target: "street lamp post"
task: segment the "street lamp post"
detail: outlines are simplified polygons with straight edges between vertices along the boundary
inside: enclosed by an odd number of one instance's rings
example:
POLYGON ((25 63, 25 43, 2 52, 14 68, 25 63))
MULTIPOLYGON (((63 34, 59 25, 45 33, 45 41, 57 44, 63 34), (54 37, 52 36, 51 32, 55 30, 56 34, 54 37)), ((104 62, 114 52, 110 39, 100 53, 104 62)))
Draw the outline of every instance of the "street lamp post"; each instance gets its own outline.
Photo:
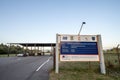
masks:
POLYGON ((86 22, 82 22, 82 24, 79 31, 78 35, 80 35, 81 29, 82 31, 83 24, 86 24, 86 22))

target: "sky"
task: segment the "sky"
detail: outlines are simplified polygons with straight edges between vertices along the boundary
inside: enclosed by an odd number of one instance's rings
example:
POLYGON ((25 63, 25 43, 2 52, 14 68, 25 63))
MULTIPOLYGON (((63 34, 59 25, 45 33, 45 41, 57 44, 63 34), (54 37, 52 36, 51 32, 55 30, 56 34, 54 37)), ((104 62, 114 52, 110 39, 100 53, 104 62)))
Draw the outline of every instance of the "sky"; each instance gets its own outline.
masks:
POLYGON ((120 0, 0 0, 0 43, 52 43, 50 42, 55 43, 56 41, 56 33, 63 34, 78 34, 82 22, 86 22, 86 23, 83 27, 81 33, 81 35, 94 35, 101 34, 103 47, 105 49, 112 48, 117 46, 117 44, 120 44, 120 0))

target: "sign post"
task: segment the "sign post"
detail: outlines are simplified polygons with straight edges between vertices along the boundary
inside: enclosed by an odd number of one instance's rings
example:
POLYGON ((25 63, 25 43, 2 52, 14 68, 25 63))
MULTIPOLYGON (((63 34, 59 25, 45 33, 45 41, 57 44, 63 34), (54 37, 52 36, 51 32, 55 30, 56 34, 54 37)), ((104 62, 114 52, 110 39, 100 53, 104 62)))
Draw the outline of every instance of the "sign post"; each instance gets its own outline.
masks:
POLYGON ((59 37, 57 33, 56 35, 56 53, 55 51, 56 56, 55 54, 56 58, 54 59, 56 59, 55 64, 56 65, 55 69, 55 73, 59 73, 59 63, 58 58, 59 54, 58 47, 58 37, 59 37))
POLYGON ((103 51, 102 44, 101 35, 98 35, 98 43, 99 47, 98 45, 100 56, 100 66, 101 72, 102 74, 106 74, 105 65, 104 60, 103 51))

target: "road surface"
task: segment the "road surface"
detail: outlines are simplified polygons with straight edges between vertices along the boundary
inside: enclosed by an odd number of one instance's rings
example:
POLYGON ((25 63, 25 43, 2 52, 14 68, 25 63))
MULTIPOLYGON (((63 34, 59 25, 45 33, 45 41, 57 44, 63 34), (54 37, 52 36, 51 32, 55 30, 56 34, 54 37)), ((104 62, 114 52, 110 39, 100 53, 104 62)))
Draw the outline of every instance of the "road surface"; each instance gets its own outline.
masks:
POLYGON ((10 57, 0 58, 0 80, 49 80, 49 73, 53 66, 53 60, 52 56, 38 56, 34 57, 34 56, 32 57, 10 57))

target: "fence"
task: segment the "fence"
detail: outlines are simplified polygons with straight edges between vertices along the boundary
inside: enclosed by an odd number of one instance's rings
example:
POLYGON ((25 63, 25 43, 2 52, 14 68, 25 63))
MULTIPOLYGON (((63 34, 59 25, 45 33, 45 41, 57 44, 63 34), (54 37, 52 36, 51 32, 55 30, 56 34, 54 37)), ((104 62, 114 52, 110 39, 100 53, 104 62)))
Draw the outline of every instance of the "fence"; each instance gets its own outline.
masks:
POLYGON ((120 53, 104 53, 105 61, 106 68, 107 74, 108 75, 113 76, 111 77, 119 78, 120 80, 120 60, 118 55, 120 54, 120 53))

